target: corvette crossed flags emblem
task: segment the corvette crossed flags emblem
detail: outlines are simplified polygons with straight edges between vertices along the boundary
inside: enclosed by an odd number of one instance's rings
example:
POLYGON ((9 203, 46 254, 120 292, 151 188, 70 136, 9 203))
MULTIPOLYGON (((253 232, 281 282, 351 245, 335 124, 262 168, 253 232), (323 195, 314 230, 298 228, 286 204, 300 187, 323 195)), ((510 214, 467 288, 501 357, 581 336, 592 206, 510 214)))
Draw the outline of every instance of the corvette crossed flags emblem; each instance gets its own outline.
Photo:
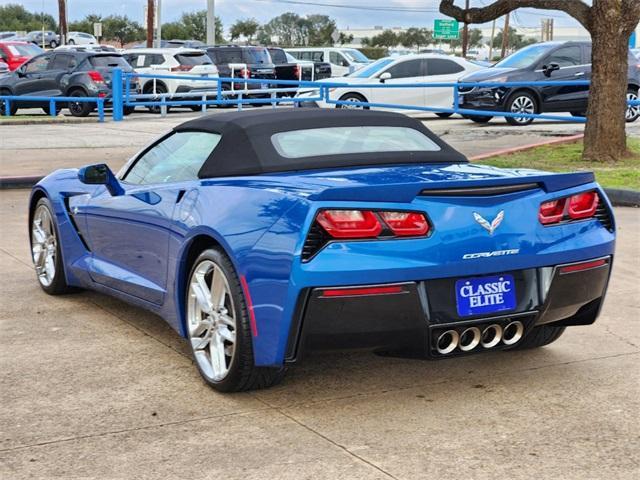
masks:
POLYGON ((489 232, 489 235, 493 235, 494 232, 502 222, 504 218, 504 210, 501 210, 490 224, 485 218, 483 218, 479 213, 473 212, 474 219, 485 229, 489 232))

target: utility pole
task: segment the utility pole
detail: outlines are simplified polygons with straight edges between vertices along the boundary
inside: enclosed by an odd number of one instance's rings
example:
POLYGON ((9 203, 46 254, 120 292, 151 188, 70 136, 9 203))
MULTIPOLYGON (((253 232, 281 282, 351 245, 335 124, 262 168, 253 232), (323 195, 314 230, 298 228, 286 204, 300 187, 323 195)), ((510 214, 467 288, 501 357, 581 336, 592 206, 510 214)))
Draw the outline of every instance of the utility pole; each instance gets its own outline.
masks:
POLYGON ((146 35, 146 46, 149 48, 153 47, 154 40, 155 18, 155 0, 147 0, 147 11, 146 26, 147 30, 146 35))
POLYGON ((67 37, 68 33, 67 28, 67 15, 66 0, 58 0, 59 14, 60 39, 60 43, 63 45, 67 43, 67 37))
POLYGON ((508 12, 505 17, 503 32, 502 41, 502 46, 501 57, 504 58, 509 47, 509 19, 510 15, 508 12))
POLYGON ((468 46, 468 24, 466 21, 466 14, 469 8, 470 0, 465 0, 465 21, 463 26, 462 45, 462 58, 466 58, 468 46))
POLYGON ((162 0, 157 0, 156 7, 155 17, 156 25, 156 35, 155 44, 156 48, 162 48, 162 15, 161 17, 162 9, 162 0))
POLYGON ((496 20, 494 19, 492 23, 491 38, 489 46, 489 50, 488 61, 491 62, 493 58, 493 47, 494 43, 495 33, 496 20))
POLYGON ((215 25, 215 0, 207 0, 207 9, 206 42, 209 45, 213 45, 216 43, 215 38, 216 38, 215 25))

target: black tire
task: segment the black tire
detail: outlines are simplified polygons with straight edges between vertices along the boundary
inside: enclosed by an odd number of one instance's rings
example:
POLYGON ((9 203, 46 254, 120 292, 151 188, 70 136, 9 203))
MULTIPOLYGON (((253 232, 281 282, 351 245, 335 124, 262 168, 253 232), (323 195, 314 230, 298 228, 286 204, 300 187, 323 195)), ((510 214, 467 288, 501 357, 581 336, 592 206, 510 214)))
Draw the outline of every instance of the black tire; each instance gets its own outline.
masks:
POLYGON ((190 105, 189 107, 192 111, 197 112, 202 111, 202 105, 190 105))
POLYGON ((513 350, 521 350, 537 348, 550 344, 557 340, 565 331, 565 327, 560 327, 549 325, 539 325, 541 326, 534 327, 532 331, 522 339, 523 340, 513 347, 513 350))
POLYGON ((436 115, 441 118, 445 119, 450 117, 454 114, 453 113, 445 112, 436 112, 436 115))
POLYGON ((577 111, 574 111, 570 112, 570 114, 575 117, 582 117, 586 116, 586 112, 577 111))
POLYGON ((470 115, 465 117, 466 118, 476 123, 485 124, 483 123, 487 123, 494 117, 492 116, 482 116, 470 115))
MULTIPOLYGON (((353 92, 342 95, 339 99, 339 101, 350 102, 367 102, 366 98, 360 94, 353 92)), ((336 105, 336 108, 347 109, 358 109, 369 110, 370 107, 366 106, 354 106, 340 105, 336 105)))
POLYGON ((224 252, 216 248, 211 248, 202 252, 195 261, 190 272, 185 290, 185 314, 186 322, 189 322, 188 309, 190 298, 190 283, 196 269, 204 262, 211 262, 220 269, 226 278, 229 288, 229 296, 227 300, 233 302, 233 310, 235 314, 235 347, 229 365, 228 373, 221 380, 213 380, 202 369, 196 355, 191 338, 189 325, 186 326, 187 334, 194 361, 204 381, 214 389, 223 392, 234 392, 266 388, 272 386, 281 381, 285 373, 284 367, 278 368, 256 367, 253 354, 252 335, 248 308, 240 281, 231 262, 224 252))
MULTIPOLYGON (((526 113, 538 113, 538 100, 531 94, 524 91, 514 92, 508 99, 505 106, 505 111, 510 112, 516 111, 526 113)), ((534 120, 533 118, 511 117, 505 117, 507 123, 513 126, 525 126, 531 124, 534 120)))
MULTIPOLYGON (((10 101, 9 114, 10 116, 14 116, 17 112, 18 108, 15 101, 10 101)), ((5 114, 5 100, 0 99, 0 116, 4 116, 5 114)), ((6 90, 1 90, 0 95, 4 95, 8 96, 12 95, 10 91, 6 90)))
POLYGON ((49 45, 50 48, 53 49, 54 49, 58 46, 57 41, 53 40, 52 40, 49 45))
POLYGON ((70 41, 69 39, 67 43, 70 45, 75 45, 75 42, 72 38, 70 41))
MULTIPOLYGON (((72 102, 74 101, 68 103, 67 107, 72 115, 72 116, 77 117, 86 117, 90 115, 93 111, 95 107, 91 102, 72 102)), ((82 98, 86 98, 87 94, 82 90, 78 89, 71 92, 69 96, 72 97, 82 98)))
MULTIPOLYGON (((625 122, 630 123, 635 122, 640 116, 640 105, 638 106, 627 106, 627 110, 625 112, 625 122)), ((629 88, 626 95, 627 101, 632 100, 639 100, 639 94, 637 89, 629 88)))
MULTIPOLYGON (((35 231, 34 223, 36 220, 36 214, 42 209, 47 210, 51 223, 51 230, 55 236, 55 250, 54 259, 55 273, 51 279, 49 284, 45 284, 37 270, 36 273, 40 287, 49 295, 59 295, 73 292, 78 289, 71 287, 67 284, 64 271, 59 238, 59 233, 52 206, 47 197, 42 197, 35 205, 30 213, 29 238, 34 252, 34 245, 35 231)), ((35 266, 35 254, 31 256, 35 266)))
POLYGON ((130 115, 131 114, 135 111, 135 106, 123 106, 123 115, 126 116, 130 115))
MULTIPOLYGON (((155 88, 155 94, 164 94, 168 92, 167 88, 163 83, 158 83, 155 88)), ((158 104, 157 106, 147 106, 148 111, 155 114, 161 114, 161 108, 158 104)), ((143 93, 150 94, 154 93, 153 82, 149 82, 145 87, 143 93)), ((166 105, 166 112, 168 113, 172 107, 166 105)), ((150 99, 145 99, 146 102, 150 99)))

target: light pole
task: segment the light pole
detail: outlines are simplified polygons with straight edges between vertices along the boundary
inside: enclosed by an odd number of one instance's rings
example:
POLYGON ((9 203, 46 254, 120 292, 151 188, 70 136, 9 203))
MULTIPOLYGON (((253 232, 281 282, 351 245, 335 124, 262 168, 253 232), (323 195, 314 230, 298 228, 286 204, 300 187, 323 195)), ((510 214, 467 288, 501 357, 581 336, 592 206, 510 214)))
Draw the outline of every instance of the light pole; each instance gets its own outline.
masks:
POLYGON ((162 44, 161 45, 162 37, 162 21, 161 17, 162 7, 162 0, 157 0, 156 13, 155 11, 157 24, 156 27, 156 48, 161 48, 162 44))
POLYGON ((207 15, 206 38, 206 42, 209 46, 215 44, 215 0, 207 0, 207 15))

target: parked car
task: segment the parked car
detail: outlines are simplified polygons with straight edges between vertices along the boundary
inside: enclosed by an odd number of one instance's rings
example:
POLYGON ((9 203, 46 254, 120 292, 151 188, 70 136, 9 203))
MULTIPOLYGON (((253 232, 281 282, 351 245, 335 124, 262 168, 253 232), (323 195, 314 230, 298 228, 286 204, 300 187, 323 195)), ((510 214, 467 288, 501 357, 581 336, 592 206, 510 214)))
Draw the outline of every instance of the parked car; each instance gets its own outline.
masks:
MULTIPOLYGON (((137 73, 179 76, 201 76, 204 80, 182 79, 172 79, 166 78, 160 79, 142 78, 140 83, 141 93, 146 94, 169 94, 168 99, 176 101, 180 99, 191 100, 200 100, 203 93, 209 93, 215 97, 217 86, 217 81, 214 77, 218 77, 218 70, 206 53, 201 50, 180 48, 148 49, 137 48, 124 52, 124 56, 137 73), (171 97, 175 94, 187 94, 194 93, 193 97, 188 97, 181 95, 177 97, 171 97)), ((152 112, 159 113, 160 107, 147 107, 152 112)), ((189 107, 195 111, 201 109, 201 105, 193 105, 189 107)))
POLYGON ((54 50, 59 51, 74 51, 97 52, 107 52, 120 53, 120 50, 110 45, 90 44, 86 44, 84 45, 61 45, 54 50))
POLYGON ((90 34, 82 32, 68 32, 67 36, 66 43, 70 45, 81 45, 94 44, 98 44, 96 37, 90 34))
POLYGON ((51 48, 56 48, 60 43, 60 36, 52 31, 44 31, 44 36, 42 30, 38 30, 36 31, 32 31, 27 34, 28 41, 42 47, 47 46, 51 48))
MULTIPOLYGON (((10 74, 0 77, 0 95, 55 97, 102 97, 109 103, 112 90, 112 70, 117 67, 126 72, 134 71, 120 54, 67 51, 50 51, 34 57, 10 74)), ((78 101, 65 104, 57 104, 57 109, 67 107, 73 116, 80 117, 88 116, 96 107, 95 103, 78 101)), ((18 101, 10 101, 11 115, 15 114, 19 108, 41 108, 49 114, 49 102, 18 101)), ((0 101, 0 111, 4 112, 4 101, 0 101)), ((131 113, 131 109, 126 107, 125 114, 131 113)), ((137 88, 136 81, 132 81, 133 88, 137 88)))
MULTIPOLYGON (((569 112, 575 116, 582 116, 586 113, 589 90, 589 86, 538 86, 535 82, 586 80, 591 80, 591 42, 547 42, 530 45, 512 54, 489 68, 483 69, 461 78, 459 82, 531 82, 529 87, 460 87, 460 108, 477 110, 502 111, 527 114, 557 112, 569 112)), ((637 100, 640 86, 640 68, 634 55, 630 51, 629 58, 627 100, 637 100)), ((505 117, 509 124, 518 126, 530 124, 534 119, 526 117, 505 117)), ((635 121, 640 115, 640 109, 636 107, 628 107, 625 119, 630 122, 635 121)), ((476 122, 483 123, 492 119, 491 114, 467 117, 476 122)))
MULTIPOLYGON (((8 64, 3 61, 5 60, 0 59, 0 75, 3 75, 9 72, 10 71, 9 68, 8 64)), ((0 112, 1 115, 3 113, 1 112, 0 112)))
POLYGON ((28 42, 0 41, 0 59, 4 60, 8 65, 11 71, 15 70, 29 59, 44 52, 41 48, 28 42))
POLYGON ((4 32, 0 32, 0 40, 3 40, 14 37, 18 35, 17 32, 13 31, 2 31, 4 32))
MULTIPOLYGON (((223 82, 222 88, 226 90, 253 90, 269 88, 274 83, 270 80, 276 80, 275 67, 266 47, 230 45, 220 45, 218 46, 207 46, 201 47, 211 59, 218 69, 220 78, 238 78, 239 82, 223 82), (260 83, 254 82, 245 84, 241 81, 245 79, 264 79, 265 81, 260 83)), ((248 97, 268 97, 269 94, 253 94, 248 97)))
MULTIPOLYGON (((281 80, 291 80, 314 81, 331 77, 331 65, 325 62, 315 62, 299 60, 296 59, 281 48, 275 47, 267 47, 275 68, 276 79, 281 80)), ((293 85, 277 84, 278 88, 293 88, 293 85)), ((296 93, 294 92, 284 94, 287 96, 292 96, 296 93)))
MULTIPOLYGON (((616 234, 612 206, 591 172, 558 173, 494 168, 471 162, 427 129, 418 119, 386 112, 294 109, 269 109, 202 116, 179 125, 131 159, 116 175, 104 164, 55 171, 35 185, 28 201, 30 249, 37 281, 45 293, 58 296, 76 288, 96 290, 157 313, 184 338, 203 379, 215 389, 226 392, 269 387, 283 378, 285 366, 300 362, 311 350, 362 348, 440 359, 541 347, 557 340, 568 326, 594 324, 604 301, 614 254, 616 234)), ((581 345, 567 341, 562 351, 581 345)))
POLYGON ((163 41, 163 48, 199 48, 205 46, 205 43, 199 40, 179 40, 173 39, 175 40, 171 40, 163 41))
MULTIPOLYGON (((365 102, 383 104, 392 104, 410 106, 451 108, 453 101, 453 87, 380 88, 370 88, 369 85, 378 85, 382 83, 389 85, 419 83, 445 83, 456 82, 461 76, 482 68, 462 58, 431 54, 414 54, 397 57, 385 57, 350 75, 339 80, 340 83, 346 83, 351 86, 332 89, 329 94, 331 100, 353 103, 355 105, 337 105, 323 101, 303 102, 300 106, 317 106, 325 108, 364 108, 355 104, 365 102)), ((317 97, 318 89, 301 88, 297 97, 317 97)), ((438 116, 445 118, 451 116, 451 113, 437 113, 438 116)), ((336 79, 328 79, 330 83, 336 79)))
POLYGON ((363 53, 356 49, 352 48, 324 47, 301 47, 299 48, 286 48, 285 50, 297 59, 318 62, 326 62, 330 64, 332 70, 331 77, 339 77, 348 75, 372 62, 363 53))

